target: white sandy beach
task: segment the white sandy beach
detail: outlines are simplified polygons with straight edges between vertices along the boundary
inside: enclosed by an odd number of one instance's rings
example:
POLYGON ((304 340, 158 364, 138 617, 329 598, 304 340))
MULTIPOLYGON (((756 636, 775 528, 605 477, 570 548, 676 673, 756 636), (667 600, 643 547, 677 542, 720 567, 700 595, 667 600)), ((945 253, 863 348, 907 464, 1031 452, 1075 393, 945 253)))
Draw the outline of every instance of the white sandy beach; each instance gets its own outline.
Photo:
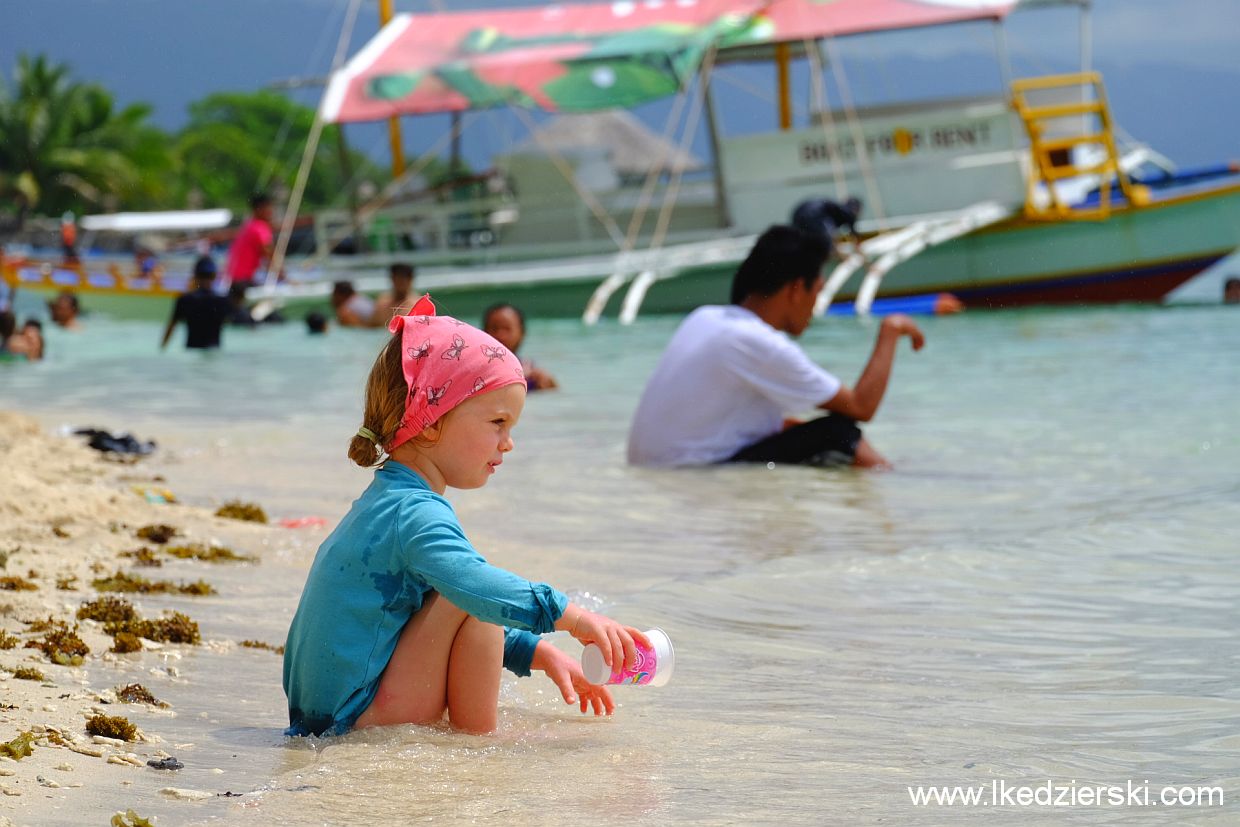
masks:
MULTIPOLYGON (((107 823, 118 790, 133 789, 133 811, 148 817, 152 791, 163 801, 215 797, 217 790, 184 790, 175 772, 150 769, 146 761, 175 754, 184 760, 195 748, 161 736, 161 722, 174 720, 179 711, 117 702, 116 691, 134 675, 148 675, 142 682, 158 698, 166 681, 181 679, 176 663, 189 645, 144 641, 143 652, 112 654, 112 640, 97 621, 75 619, 80 605, 99 596, 90 581, 122 569, 155 580, 210 582, 213 564, 176 560, 134 536, 139 526, 168 523, 180 531, 173 543, 227 544, 241 554, 251 554, 280 529, 213 516, 212 511, 186 505, 148 502, 138 488, 162 486, 140 463, 124 464, 108 460, 76 439, 48 436, 33 418, 0 412, 0 556, 4 561, 0 577, 24 579, 36 588, 14 590, 10 579, 0 595, 0 628, 18 639, 14 647, 0 651, 0 684, 3 688, 0 716, 0 741, 9 742, 30 731, 35 737, 31 754, 18 760, 0 756, 0 824, 107 823), (79 635, 91 650, 80 666, 57 665, 40 651, 25 644, 42 636, 28 630, 29 623, 50 618, 80 625, 79 635), (142 738, 128 743, 89 735, 85 721, 96 714, 125 717, 139 725, 142 738), (119 554, 145 545, 170 562, 160 567, 137 567, 119 554), (39 670, 47 680, 18 679, 12 672, 22 666, 39 670)), ((164 595, 123 594, 146 619, 160 617, 168 602, 164 595)), ((227 658, 237 641, 208 640, 200 644, 227 658)))

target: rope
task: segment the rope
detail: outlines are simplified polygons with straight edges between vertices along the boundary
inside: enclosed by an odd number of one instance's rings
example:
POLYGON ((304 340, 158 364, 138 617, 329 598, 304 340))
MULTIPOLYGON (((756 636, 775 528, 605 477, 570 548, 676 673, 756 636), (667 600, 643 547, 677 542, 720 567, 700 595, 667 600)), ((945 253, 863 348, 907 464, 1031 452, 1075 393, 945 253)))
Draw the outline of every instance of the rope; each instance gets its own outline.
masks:
MULTIPOLYGON (((320 102, 303 155, 292 195, 284 216, 279 237, 268 267, 268 273, 280 274, 296 217, 308 178, 311 162, 316 153, 323 126, 322 106, 320 102)), ((362 0, 350 0, 350 5, 346 13, 345 22, 338 40, 331 70, 333 73, 341 67, 362 0)), ((329 88, 325 86, 323 96, 329 88)))
POLYGON ((612 240, 620 250, 624 250, 625 238, 618 225, 593 194, 580 185, 573 169, 555 149, 547 143, 545 138, 539 134, 529 114, 519 106, 512 109, 523 122, 536 142, 546 153, 577 194, 607 231, 612 240))
POLYGON ((835 187, 836 200, 843 203, 848 196, 845 173, 839 156, 839 147, 834 119, 829 106, 821 54, 816 43, 812 44, 808 39, 805 43, 805 50, 811 65, 811 75, 815 94, 822 103, 822 118, 821 123, 827 145, 835 187))
MULTIPOLYGON (((439 154, 445 145, 464 131, 464 127, 476 119, 476 113, 468 112, 465 117, 442 135, 435 143, 401 174, 386 184, 375 197, 358 208, 358 222, 362 223, 388 204, 407 181, 420 174, 439 154)), ((310 260, 310 265, 317 265, 324 261, 338 242, 344 239, 346 235, 338 235, 334 237, 328 237, 327 242, 310 260)), ((386 144, 386 135, 382 140, 386 144)))
POLYGON ((636 207, 630 220, 623 250, 627 252, 634 247, 648 208, 653 199, 653 192, 669 150, 673 145, 671 138, 681 113, 686 95, 677 95, 667 119, 662 136, 663 143, 658 161, 647 173, 636 207))
MULTIPOLYGON (((256 191, 265 191, 275 170, 280 152, 283 147, 290 129, 295 107, 290 106, 286 112, 278 129, 275 141, 256 183, 256 191)), ((328 17, 321 30, 310 59, 307 64, 307 72, 318 63, 320 56, 328 41, 327 36, 331 28, 332 18, 328 17)))
MULTIPOLYGON (((682 136, 680 150, 684 153, 695 135, 705 97, 707 84, 713 67, 716 50, 713 43, 702 62, 697 88, 698 94, 694 96, 693 101, 682 136)), ((665 239, 685 168, 681 166, 675 170, 667 192, 664 197, 655 231, 650 244, 651 249, 658 249, 665 239)))
POLYGON ((886 215, 866 146, 864 134, 849 89, 848 82, 834 45, 834 38, 829 38, 825 41, 828 54, 828 58, 833 70, 844 107, 847 120, 853 139, 868 198, 870 199, 881 230, 886 228, 886 215))

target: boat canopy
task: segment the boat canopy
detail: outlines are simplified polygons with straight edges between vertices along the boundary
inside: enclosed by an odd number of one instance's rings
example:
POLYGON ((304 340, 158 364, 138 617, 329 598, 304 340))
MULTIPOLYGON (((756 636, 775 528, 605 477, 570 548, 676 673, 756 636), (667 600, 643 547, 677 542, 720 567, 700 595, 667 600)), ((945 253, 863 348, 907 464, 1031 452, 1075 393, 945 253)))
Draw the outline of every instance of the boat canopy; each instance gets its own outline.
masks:
POLYGON ((557 5, 505 10, 480 10, 396 16, 331 79, 322 104, 322 116, 329 122, 369 121, 410 114, 424 114, 511 105, 555 111, 578 112, 632 106, 679 92, 712 48, 724 52, 830 37, 985 19, 1000 20, 1020 4, 1046 0, 644 0, 619 0, 609 3, 557 5))
POLYGON ((84 216, 80 223, 83 229, 90 231, 102 231, 128 233, 159 232, 193 232, 221 228, 228 225, 232 217, 231 211, 224 208, 205 210, 144 212, 126 212, 84 216))

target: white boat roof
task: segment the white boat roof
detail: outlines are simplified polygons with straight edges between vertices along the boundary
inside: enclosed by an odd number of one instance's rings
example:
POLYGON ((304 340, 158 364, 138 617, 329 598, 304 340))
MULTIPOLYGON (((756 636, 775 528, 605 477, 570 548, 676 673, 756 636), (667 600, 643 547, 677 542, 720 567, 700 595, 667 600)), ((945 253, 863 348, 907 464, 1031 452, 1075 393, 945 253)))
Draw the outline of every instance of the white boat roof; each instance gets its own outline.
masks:
POLYGON ((129 212, 84 216, 80 223, 83 229, 93 231, 106 231, 131 233, 167 231, 196 231, 223 228, 231 222, 232 214, 228 208, 219 209, 151 212, 129 212))

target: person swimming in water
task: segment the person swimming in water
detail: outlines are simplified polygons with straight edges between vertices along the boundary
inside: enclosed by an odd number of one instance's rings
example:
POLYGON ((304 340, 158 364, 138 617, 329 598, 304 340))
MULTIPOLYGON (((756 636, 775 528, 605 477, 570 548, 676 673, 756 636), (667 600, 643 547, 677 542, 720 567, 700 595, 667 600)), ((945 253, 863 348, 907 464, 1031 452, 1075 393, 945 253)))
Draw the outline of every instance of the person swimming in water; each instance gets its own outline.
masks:
MULTIPOLYGON (((510 303, 497 303, 488 308, 483 314, 482 323, 483 330, 496 339, 519 358, 518 351, 525 337, 525 317, 520 309, 510 303)), ((520 359, 522 368, 525 373, 529 391, 559 388, 556 379, 529 359, 520 359)))

